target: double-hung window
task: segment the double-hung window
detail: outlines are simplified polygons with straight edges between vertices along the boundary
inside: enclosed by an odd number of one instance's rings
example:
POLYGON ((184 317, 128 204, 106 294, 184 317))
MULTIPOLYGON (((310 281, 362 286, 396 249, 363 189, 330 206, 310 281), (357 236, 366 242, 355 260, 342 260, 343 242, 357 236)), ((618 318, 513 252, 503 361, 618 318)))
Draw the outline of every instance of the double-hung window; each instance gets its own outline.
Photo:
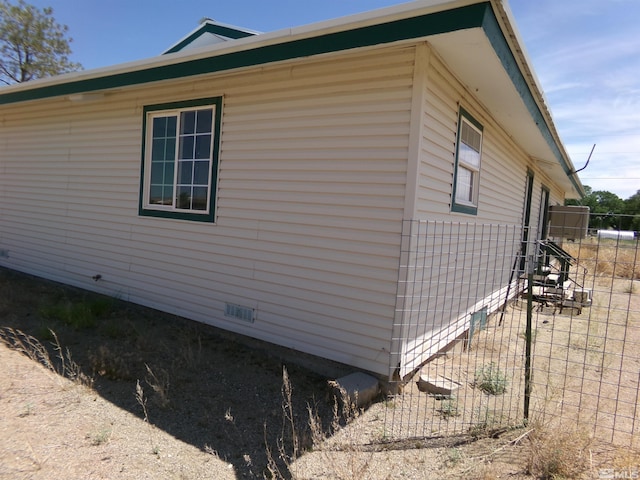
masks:
POLYGON ((144 126, 142 180, 140 207, 140 215, 214 222, 214 216, 221 112, 221 97, 184 102, 149 106, 144 108, 144 126))
POLYGON ((472 118, 465 110, 461 109, 459 116, 458 133, 456 147, 456 159, 455 166, 452 211, 477 215, 482 145, 483 130, 481 125, 472 118))

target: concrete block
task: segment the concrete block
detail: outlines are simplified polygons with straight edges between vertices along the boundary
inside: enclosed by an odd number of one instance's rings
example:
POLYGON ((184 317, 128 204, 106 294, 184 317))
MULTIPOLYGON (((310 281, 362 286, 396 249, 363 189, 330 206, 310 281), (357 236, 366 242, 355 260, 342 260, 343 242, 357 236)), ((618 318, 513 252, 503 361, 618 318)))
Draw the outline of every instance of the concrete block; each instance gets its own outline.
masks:
POLYGON ((592 302, 592 291, 589 289, 576 289, 574 292, 573 299, 584 306, 590 306, 592 302))
POLYGON ((370 375, 360 372, 356 372, 340 378, 336 380, 336 386, 346 392, 349 402, 359 407, 365 406, 373 401, 380 391, 380 387, 378 379, 370 375))
POLYGON ((461 384, 450 379, 440 376, 433 378, 423 374, 419 378, 417 384, 420 391, 435 395, 444 396, 451 396, 460 388, 461 384))

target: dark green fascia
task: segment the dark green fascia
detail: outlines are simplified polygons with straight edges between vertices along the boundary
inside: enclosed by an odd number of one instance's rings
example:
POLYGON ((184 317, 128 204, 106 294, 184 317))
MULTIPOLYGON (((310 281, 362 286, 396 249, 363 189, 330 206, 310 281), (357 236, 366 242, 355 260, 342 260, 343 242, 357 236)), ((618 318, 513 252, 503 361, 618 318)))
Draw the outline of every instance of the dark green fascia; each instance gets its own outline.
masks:
POLYGON ((483 3, 441 12, 340 32, 241 51, 168 65, 84 80, 72 81, 65 83, 9 93, 0 94, 0 104, 6 104, 85 92, 143 84, 157 81, 181 78, 210 73, 220 72, 243 67, 263 65, 269 63, 362 47, 382 44, 439 34, 459 30, 481 27, 487 12, 492 10, 489 3, 483 3))
POLYGON ((222 36, 233 39, 238 39, 256 35, 252 33, 224 26, 207 23, 173 47, 163 53, 163 55, 177 52, 181 50, 186 46, 204 34, 209 33, 222 36))
POLYGON ((86 80, 81 80, 4 94, 0 93, 0 105, 98 90, 136 85, 157 81, 181 78, 202 74, 220 72, 237 68, 259 65, 320 54, 405 40, 472 28, 482 28, 540 131, 578 192, 582 192, 552 135, 505 38, 489 2, 485 2, 460 8, 330 34, 206 58, 86 80))
POLYGON ((221 125, 222 121, 222 110, 223 106, 222 97, 212 97, 186 101, 152 105, 145 106, 143 110, 142 129, 142 137, 141 170, 139 194, 139 215, 160 218, 168 218, 200 222, 215 223, 215 206, 219 157, 221 125), (210 201, 208 214, 204 214, 144 209, 144 191, 146 143, 146 130, 147 113, 153 111, 168 110, 182 108, 198 107, 204 105, 215 105, 214 134, 213 142, 210 201))
POLYGON ((560 150, 546 122, 545 117, 540 110, 528 86, 527 82, 518 65, 509 45, 506 40, 495 16, 491 10, 487 9, 482 27, 494 50, 501 62, 505 70, 519 94, 542 135, 566 174, 569 177, 577 192, 581 194, 582 190, 560 150))

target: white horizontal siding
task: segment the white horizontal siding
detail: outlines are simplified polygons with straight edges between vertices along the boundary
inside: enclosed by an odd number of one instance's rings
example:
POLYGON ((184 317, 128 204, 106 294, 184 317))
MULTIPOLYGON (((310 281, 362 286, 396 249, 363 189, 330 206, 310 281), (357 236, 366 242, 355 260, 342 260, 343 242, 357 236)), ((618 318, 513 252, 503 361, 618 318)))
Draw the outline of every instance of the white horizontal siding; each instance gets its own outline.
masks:
POLYGON ((118 295, 122 298, 380 373, 387 373, 394 310, 404 197, 414 55, 412 48, 389 48, 342 56, 331 56, 236 74, 212 75, 107 92, 103 100, 75 103, 62 98, 0 107, 0 201, 0 249, 9 251, 9 258, 0 258, 0 264, 85 288, 118 295), (222 95, 224 101, 215 225, 138 216, 143 106, 222 95), (257 309, 255 324, 224 318, 225 301, 257 309), (98 283, 90 278, 95 274, 103 275, 98 283))
MULTIPOLYGON (((431 50, 424 97, 419 175, 417 185, 417 220, 443 222, 442 229, 450 229, 440 242, 431 238, 425 251, 425 238, 417 236, 411 238, 402 262, 406 267, 406 282, 400 289, 398 324, 402 324, 394 336, 402 335, 403 362, 400 373, 405 374, 452 341, 468 327, 468 316, 472 309, 484 305, 497 307, 496 292, 505 294, 520 242, 520 230, 523 219, 527 169, 535 171, 530 224, 533 236, 538 229, 543 173, 493 119, 491 115, 455 77, 435 52, 431 50), (483 140, 477 216, 451 212, 458 116, 461 106, 483 126, 483 140), (501 229, 508 232, 508 243, 500 233, 501 229)), ((551 185, 546 184, 553 192, 558 190, 551 185)))

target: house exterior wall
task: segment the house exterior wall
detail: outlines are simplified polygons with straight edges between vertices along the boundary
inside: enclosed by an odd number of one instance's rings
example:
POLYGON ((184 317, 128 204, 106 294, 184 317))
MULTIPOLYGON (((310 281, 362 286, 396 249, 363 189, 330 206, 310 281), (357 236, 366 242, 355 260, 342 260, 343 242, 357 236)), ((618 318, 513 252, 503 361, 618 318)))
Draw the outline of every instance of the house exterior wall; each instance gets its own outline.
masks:
POLYGON ((75 103, 63 97, 0 106, 0 265, 120 298, 379 373, 387 373, 396 290, 405 188, 414 58, 414 47, 395 47, 247 70, 237 74, 211 75, 106 91, 104 98, 75 103), (210 97, 224 96, 215 224, 138 216, 143 108, 148 105, 210 97), (249 307, 256 311, 254 323, 224 317, 226 303, 249 307))
POLYGON ((404 376, 469 330, 471 314, 485 307, 492 313, 505 301, 514 261, 520 250, 524 215, 527 172, 532 172, 534 177, 530 221, 530 240, 536 238, 541 229, 542 186, 550 191, 550 205, 563 202, 563 193, 517 144, 452 73, 436 52, 427 46, 424 53, 428 64, 424 69, 421 116, 414 216, 404 222, 401 266, 406 266, 399 283, 394 338, 401 339, 394 348, 399 354, 400 375, 404 376), (456 141, 460 108, 469 113, 483 128, 481 165, 477 214, 451 212, 454 175, 456 141), (457 265, 454 269, 444 266, 457 265))

